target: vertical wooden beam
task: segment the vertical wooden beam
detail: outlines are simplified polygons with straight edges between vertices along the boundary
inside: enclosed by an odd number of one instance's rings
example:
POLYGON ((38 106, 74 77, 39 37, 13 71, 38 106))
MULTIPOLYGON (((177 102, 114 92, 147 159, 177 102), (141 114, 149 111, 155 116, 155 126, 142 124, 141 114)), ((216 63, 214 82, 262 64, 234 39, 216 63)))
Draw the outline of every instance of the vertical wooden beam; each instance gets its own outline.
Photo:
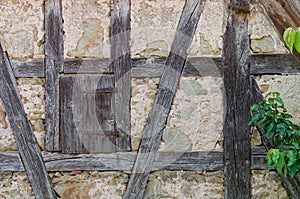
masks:
POLYGON ((61 149, 60 143, 59 128, 59 72, 63 71, 63 30, 62 23, 63 25, 62 12, 62 5, 61 0, 46 0, 45 3, 45 50, 46 82, 46 96, 45 113, 46 125, 45 129, 46 133, 45 138, 45 147, 47 151, 60 151, 61 149))
POLYGON ((18 90, 17 86, 17 82, 14 76, 11 66, 7 57, 0 43, 0 96, 1 98, 14 134, 15 139, 18 146, 21 159, 28 176, 33 191, 36 198, 49 199, 56 198, 56 193, 54 190, 53 185, 49 177, 39 148, 30 123, 26 115, 18 90))
POLYGON ((131 10, 130 0, 113 0, 113 10, 111 13, 111 66, 114 73, 115 79, 115 130, 120 134, 116 139, 116 145, 119 151, 130 151, 131 149, 130 137, 131 123, 131 66, 130 43, 130 8, 131 10))
POLYGON ((224 110, 225 115, 223 128, 224 142, 224 164, 225 186, 225 198, 229 199, 233 198, 238 199, 244 199, 251 198, 251 157, 250 159, 251 151, 250 136, 248 124, 250 117, 250 102, 251 98, 250 81, 250 67, 248 60, 250 52, 248 29, 248 19, 251 6, 244 6, 248 3, 245 0, 241 1, 241 7, 239 7, 239 2, 235 0, 232 0, 233 5, 231 7, 227 23, 227 28, 224 36, 223 47, 223 75, 225 95, 224 102, 225 103, 224 110))
POLYGON ((187 0, 181 16, 171 48, 171 51, 166 61, 164 71, 161 77, 156 97, 152 108, 150 112, 147 124, 143 131, 143 137, 138 152, 129 182, 128 183, 127 189, 123 197, 125 199, 130 199, 143 198, 143 196, 152 165, 159 145, 166 122, 177 86, 180 79, 187 56, 187 50, 191 43, 201 14, 204 6, 204 0, 187 0))

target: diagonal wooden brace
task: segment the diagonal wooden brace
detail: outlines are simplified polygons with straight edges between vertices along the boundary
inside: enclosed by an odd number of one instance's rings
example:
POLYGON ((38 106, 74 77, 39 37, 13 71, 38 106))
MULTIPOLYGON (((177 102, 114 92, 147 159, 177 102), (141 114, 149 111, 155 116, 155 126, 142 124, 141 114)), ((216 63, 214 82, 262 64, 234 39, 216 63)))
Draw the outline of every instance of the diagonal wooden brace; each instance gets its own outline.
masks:
POLYGON ((6 54, 3 50, 0 43, 0 96, 6 111, 7 116, 14 134, 15 139, 18 146, 21 159, 28 176, 31 186, 36 198, 40 199, 54 199, 58 197, 53 187, 53 185, 47 172, 43 159, 30 123, 26 115, 17 86, 17 82, 15 78, 9 61, 6 54))
POLYGON ((187 0, 180 19, 174 39, 172 44, 171 51, 166 61, 165 68, 160 80, 158 91, 145 128, 143 132, 143 137, 139 148, 138 153, 127 188, 127 189, 123 198, 128 199, 143 198, 144 193, 148 178, 149 178, 151 168, 155 158, 165 125, 176 90, 178 84, 187 58, 187 50, 191 43, 201 14, 204 6, 205 0, 187 0))

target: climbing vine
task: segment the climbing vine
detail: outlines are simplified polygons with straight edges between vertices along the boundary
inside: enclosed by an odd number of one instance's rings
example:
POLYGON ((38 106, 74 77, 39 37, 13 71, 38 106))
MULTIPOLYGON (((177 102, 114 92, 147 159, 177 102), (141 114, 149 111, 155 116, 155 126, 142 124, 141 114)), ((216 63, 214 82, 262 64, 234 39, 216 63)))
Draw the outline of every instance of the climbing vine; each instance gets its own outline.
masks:
POLYGON ((273 141, 274 148, 269 150, 266 156, 267 164, 269 169, 277 169, 278 173, 287 176, 294 177, 300 170, 300 127, 295 124, 290 120, 293 117, 289 114, 288 114, 283 101, 278 92, 271 92, 266 95, 266 100, 259 103, 260 104, 255 104, 251 107, 252 115, 249 125, 254 125, 264 130, 263 135, 268 139, 273 141))

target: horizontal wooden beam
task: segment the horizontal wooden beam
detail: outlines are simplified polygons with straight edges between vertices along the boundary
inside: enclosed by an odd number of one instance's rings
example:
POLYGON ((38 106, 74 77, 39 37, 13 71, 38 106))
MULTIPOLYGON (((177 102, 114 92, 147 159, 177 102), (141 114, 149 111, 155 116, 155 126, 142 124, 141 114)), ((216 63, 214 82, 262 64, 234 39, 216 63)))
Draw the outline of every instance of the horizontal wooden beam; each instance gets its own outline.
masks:
MULTIPOLYGON (((45 162, 46 168, 49 171, 62 171, 85 170, 110 171, 131 171, 133 165, 136 158, 136 152, 121 152, 106 154, 93 154, 71 155, 55 153, 49 153, 43 152, 43 158, 45 162)), ((158 152, 151 170, 184 170, 191 171, 195 170, 210 171, 223 170, 223 155, 221 151, 212 151, 208 152, 158 152)), ((24 171, 24 168, 17 152, 2 152, 0 155, 0 171, 24 171)), ((262 147, 254 147, 252 150, 252 164, 251 168, 257 170, 262 170, 267 169, 265 162, 265 149, 262 147)))
MULTIPOLYGON (((300 62, 290 54, 253 54, 250 56, 251 70, 251 74, 255 75, 270 74, 291 74, 300 73, 300 62)), ((218 76, 221 76, 222 61, 222 57, 189 57, 184 69, 183 75, 218 76)), ((64 66, 64 73, 69 74, 82 73, 80 74, 107 73, 110 62, 108 58, 101 59, 95 58, 89 58, 79 59, 65 59, 64 66)), ((159 77, 161 76, 166 59, 164 58, 132 58, 132 77, 138 78, 141 77, 159 77)), ((44 68, 44 59, 28 59, 24 61, 11 60, 11 64, 13 68, 16 77, 45 77, 44 68)))

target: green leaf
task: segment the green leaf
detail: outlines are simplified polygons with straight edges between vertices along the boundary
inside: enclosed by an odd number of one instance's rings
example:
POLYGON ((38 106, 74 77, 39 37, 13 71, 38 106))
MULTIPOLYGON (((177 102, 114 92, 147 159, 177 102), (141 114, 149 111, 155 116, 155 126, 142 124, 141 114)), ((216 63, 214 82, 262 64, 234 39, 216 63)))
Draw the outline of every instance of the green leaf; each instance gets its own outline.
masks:
POLYGON ((266 157, 267 162, 268 166, 269 171, 271 169, 277 168, 276 167, 279 157, 279 149, 270 149, 267 154, 266 157))
POLYGON ((299 171, 299 166, 297 165, 293 165, 293 167, 289 168, 288 174, 292 179, 299 171))
POLYGON ((257 121, 256 125, 259 126, 264 127, 267 122, 268 122, 268 118, 264 117, 260 118, 262 119, 257 120, 257 121))
POLYGON ((274 127, 275 125, 272 121, 270 124, 266 126, 266 133, 273 131, 274 131, 274 127))
POLYGON ((268 111, 268 110, 272 110, 271 107, 271 105, 269 104, 265 104, 263 105, 265 110, 268 111))
POLYGON ((277 102, 281 105, 284 106, 284 102, 283 101, 280 97, 276 97, 275 100, 277 102))
POLYGON ((258 114, 253 115, 248 125, 251 125, 260 118, 262 118, 260 117, 264 114, 261 112, 256 113, 258 114))
POLYGON ((258 104, 254 104, 253 106, 252 104, 251 111, 254 112, 258 110, 260 106, 258 104))
POLYGON ((279 174, 282 174, 282 170, 286 164, 285 161, 285 157, 284 159, 285 155, 285 152, 281 152, 279 155, 279 157, 276 167, 279 174))
POLYGON ((287 154, 288 159, 287 166, 290 166, 294 164, 297 160, 297 156, 294 150, 289 150, 288 149, 287 154))
POLYGON ((292 143, 292 144, 295 149, 299 150, 300 148, 300 147, 299 143, 295 142, 292 143))
POLYGON ((287 129, 287 132, 288 136, 291 136, 293 132, 293 130, 289 129, 287 129))
POLYGON ((294 28, 290 27, 286 29, 283 34, 283 38, 287 46, 289 47, 290 34, 293 29, 294 28))
POLYGON ((281 117, 284 118, 292 118, 292 115, 285 113, 281 113, 281 117))
POLYGON ((275 100, 274 98, 268 98, 268 103, 270 104, 274 104, 275 100))
POLYGON ((280 133, 278 134, 283 135, 286 131, 286 127, 283 123, 279 123, 278 125, 277 123, 276 129, 276 133, 280 133))
POLYGON ((294 44, 296 33, 296 32, 294 29, 293 31, 291 31, 290 35, 290 39, 289 43, 290 41, 289 46, 290 52, 293 53, 294 44))
POLYGON ((269 92, 268 94, 267 92, 266 98, 270 96, 276 97, 280 97, 280 93, 278 92, 269 92))
POLYGON ((275 114, 273 110, 269 110, 265 112, 265 115, 269 117, 274 117, 274 113, 275 114))
POLYGON ((296 31, 295 39, 294 44, 294 46, 297 52, 300 53, 300 29, 299 27, 296 31))
POLYGON ((270 131, 265 133, 265 137, 268 139, 272 139, 274 136, 275 132, 274 131, 270 131))
POLYGON ((275 149, 274 148, 270 149, 267 153, 267 156, 266 157, 268 161, 274 161, 277 165, 277 162, 279 158, 279 153, 280 153, 279 149, 275 149))
POLYGON ((300 135, 300 130, 296 130, 296 133, 299 137, 300 135))
POLYGON ((284 40, 286 44, 289 48, 290 52, 293 53, 294 42, 295 40, 296 32, 292 27, 288 27, 290 28, 287 28, 283 35, 284 40))

